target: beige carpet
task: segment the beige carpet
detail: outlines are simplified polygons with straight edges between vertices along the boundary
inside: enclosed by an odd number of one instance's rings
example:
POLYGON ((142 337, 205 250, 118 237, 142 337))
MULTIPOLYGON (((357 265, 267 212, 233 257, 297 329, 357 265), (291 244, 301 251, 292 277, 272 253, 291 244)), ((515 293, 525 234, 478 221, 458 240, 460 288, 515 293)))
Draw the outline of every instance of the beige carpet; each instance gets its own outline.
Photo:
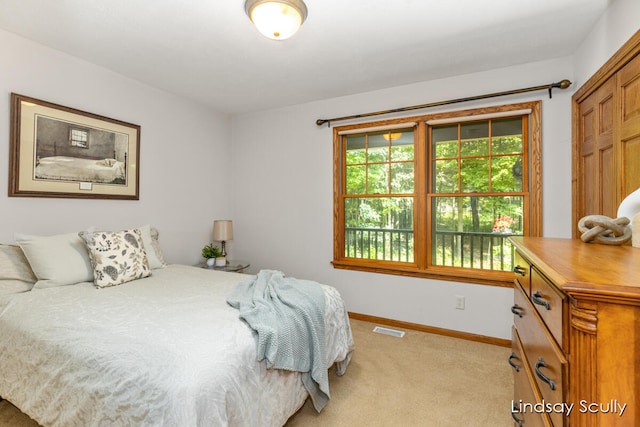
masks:
POLYGON ((331 370, 330 378, 331 401, 319 415, 309 402, 287 422, 287 427, 342 426, 404 426, 445 427, 449 426, 508 427, 514 425, 509 412, 513 394, 513 374, 507 362, 510 352, 508 348, 409 330, 393 328, 407 332, 403 338, 399 338, 373 333, 374 324, 351 319, 356 347, 352 361, 344 377, 339 377, 331 370))
MULTIPOLYGON (((510 407, 513 394, 513 381, 511 369, 506 362, 511 349, 486 344, 408 330, 403 338, 372 333, 374 324, 351 319, 356 348, 352 361, 344 377, 337 377, 331 369, 330 378, 331 401, 320 414, 316 413, 309 401, 287 422, 286 427, 392 426, 481 427, 509 427, 513 425, 510 415, 510 407)), ((0 427, 39 427, 7 402, 3 400, 0 404, 0 427)))
POLYGON ((38 424, 33 421, 8 402, 4 400, 0 402, 0 426, 5 427, 38 427, 38 424))

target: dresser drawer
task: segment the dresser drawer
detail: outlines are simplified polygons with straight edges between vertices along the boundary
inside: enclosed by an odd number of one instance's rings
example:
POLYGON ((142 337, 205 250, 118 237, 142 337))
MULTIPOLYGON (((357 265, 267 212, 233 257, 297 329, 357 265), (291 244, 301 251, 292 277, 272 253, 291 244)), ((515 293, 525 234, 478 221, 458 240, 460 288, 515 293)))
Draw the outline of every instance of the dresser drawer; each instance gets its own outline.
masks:
POLYGON ((529 300, 522 287, 517 284, 514 287, 514 303, 511 308, 511 311, 514 315, 514 324, 517 328, 525 322, 529 322, 532 317, 535 310, 529 300))
POLYGON ((514 375, 514 398, 512 402, 511 416, 515 424, 528 427, 548 427, 552 425, 547 414, 534 411, 531 405, 541 401, 541 397, 537 388, 535 385, 535 381, 528 366, 524 358, 524 352, 516 328, 512 327, 512 353, 509 358, 509 363, 513 369, 514 375))
MULTIPOLYGON (((535 308, 558 344, 558 345, 567 350, 567 346, 563 339, 565 338, 563 332, 563 321, 568 313, 566 305, 566 297, 554 286, 533 266, 530 271, 531 289, 531 299, 535 308)), ((569 323, 564 322, 565 326, 569 323)))
MULTIPOLYGON (((545 326, 537 312, 520 287, 516 285, 516 291, 514 295, 514 304, 523 306, 522 317, 514 316, 514 324, 521 341, 524 356, 541 396, 546 404, 558 404, 566 401, 564 392, 568 374, 567 361, 564 355, 545 326)), ((549 416, 554 426, 562 426, 565 418, 563 414, 551 412, 549 416)))
POLYGON ((530 274, 531 266, 529 262, 521 256, 517 250, 515 253, 514 265, 514 269, 513 269, 516 279, 520 284, 524 290, 527 295, 530 295, 530 274))

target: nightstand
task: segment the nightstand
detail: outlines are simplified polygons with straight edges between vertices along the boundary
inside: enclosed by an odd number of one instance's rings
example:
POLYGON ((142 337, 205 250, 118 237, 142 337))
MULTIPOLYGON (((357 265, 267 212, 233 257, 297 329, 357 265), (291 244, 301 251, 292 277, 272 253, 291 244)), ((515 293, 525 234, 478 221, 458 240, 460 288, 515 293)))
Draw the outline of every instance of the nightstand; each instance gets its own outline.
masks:
POLYGON ((220 271, 233 272, 243 273, 250 265, 250 263, 246 261, 238 260, 228 260, 227 265, 220 267, 216 266, 210 267, 205 263, 201 264, 202 268, 220 271))

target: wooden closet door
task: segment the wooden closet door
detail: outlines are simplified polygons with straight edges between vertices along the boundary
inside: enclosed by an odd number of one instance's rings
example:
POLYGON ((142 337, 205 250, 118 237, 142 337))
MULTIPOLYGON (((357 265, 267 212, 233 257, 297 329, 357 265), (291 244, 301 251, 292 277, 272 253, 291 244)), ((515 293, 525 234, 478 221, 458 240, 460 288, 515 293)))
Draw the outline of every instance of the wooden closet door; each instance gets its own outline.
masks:
POLYGON ((605 215, 613 218, 617 216, 618 207, 626 196, 640 187, 640 29, 572 96, 572 203, 573 237, 578 238, 581 234, 577 227, 579 220, 586 215, 605 215))
POLYGON ((616 78, 611 78, 579 104, 579 134, 577 140, 578 155, 577 164, 578 174, 577 178, 578 194, 577 218, 596 214, 614 217, 617 210, 616 197, 616 184, 614 140, 614 121, 615 109, 614 97, 616 86, 616 78))
POLYGON ((618 161, 621 167, 619 188, 620 192, 619 196, 621 201, 629 194, 640 187, 640 56, 636 56, 617 73, 618 100, 619 111, 617 115, 620 121, 619 135, 618 139, 619 143, 618 153, 620 157, 618 161))

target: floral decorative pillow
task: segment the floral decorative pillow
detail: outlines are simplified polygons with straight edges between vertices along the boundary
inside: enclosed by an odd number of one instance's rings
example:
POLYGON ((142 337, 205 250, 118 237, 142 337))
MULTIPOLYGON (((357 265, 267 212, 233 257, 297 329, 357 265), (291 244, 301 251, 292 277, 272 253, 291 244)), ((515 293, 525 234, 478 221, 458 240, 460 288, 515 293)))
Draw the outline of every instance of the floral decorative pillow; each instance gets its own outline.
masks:
POLYGON ((137 229, 132 229, 115 232, 80 232, 79 235, 85 243, 88 251, 93 269, 94 281, 95 285, 100 288, 115 286, 126 282, 150 276, 151 272, 142 240, 141 230, 137 229))

